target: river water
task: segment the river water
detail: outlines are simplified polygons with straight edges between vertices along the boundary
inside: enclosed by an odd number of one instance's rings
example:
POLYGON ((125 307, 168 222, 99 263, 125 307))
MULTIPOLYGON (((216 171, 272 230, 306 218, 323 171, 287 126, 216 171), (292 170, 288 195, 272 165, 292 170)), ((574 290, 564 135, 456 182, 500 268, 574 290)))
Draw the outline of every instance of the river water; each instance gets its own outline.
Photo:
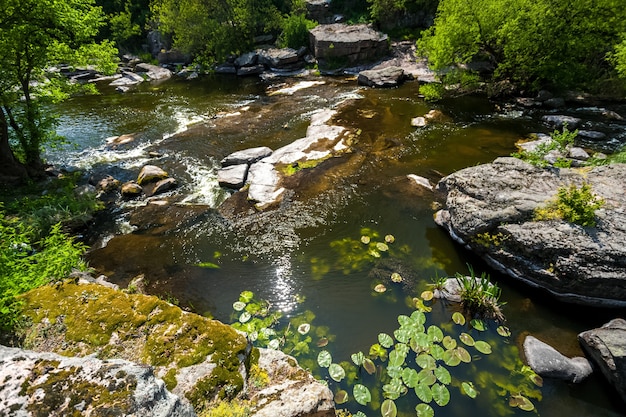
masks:
MULTIPOLYGON (((235 320, 232 304, 247 289, 284 314, 283 322, 308 312, 307 321, 331 340, 325 348, 337 362, 350 361, 351 352, 368 352, 380 332, 392 333, 398 327, 397 316, 411 314, 410 301, 438 277, 468 272, 468 264, 479 274, 485 271, 502 289, 503 310, 512 334, 507 339, 497 335, 493 325, 486 332, 454 327, 450 319, 457 306, 435 301, 427 321, 456 336, 462 331, 492 344, 493 354, 484 356, 474 351, 471 364, 451 368, 450 405, 433 407, 437 416, 493 416, 539 414, 543 416, 623 416, 623 408, 608 385, 595 375, 578 385, 546 380, 540 389, 519 383, 521 341, 529 333, 571 356, 582 355, 575 336, 580 332, 601 325, 621 312, 572 307, 510 281, 453 242, 432 220, 437 198, 408 181, 409 173, 428 178, 432 183, 457 170, 515 152, 515 142, 533 132, 546 132, 538 116, 515 110, 504 110, 483 98, 469 96, 430 105, 420 98, 416 81, 390 91, 359 88, 353 78, 273 78, 267 79, 208 76, 192 81, 174 79, 158 84, 144 84, 123 95, 103 86, 100 96, 74 98, 55 110, 61 115, 58 131, 73 145, 47 152, 50 163, 109 173, 122 181, 135 179, 141 167, 148 163, 162 167, 180 183, 174 192, 157 198, 128 202, 113 212, 111 218, 89 236, 91 266, 123 287, 134 277, 144 274, 149 292, 178 302, 181 307, 228 322, 235 320), (304 136, 311 114, 325 108, 337 109, 336 123, 358 132, 350 153, 324 162, 302 178, 298 189, 289 193, 280 208, 260 213, 238 213, 218 208, 233 193, 218 187, 216 173, 220 160, 231 152, 257 146, 277 148, 304 136), (388 234, 396 238, 380 259, 369 259, 358 243, 364 233, 382 240, 388 234), (418 130, 410 125, 411 119, 434 109, 442 111, 443 120, 418 130), (379 294, 373 289, 394 271, 401 272, 405 282, 379 294), (509 407, 509 398, 520 393, 530 397, 536 408, 531 412, 509 407), (115 148, 107 148, 105 138, 134 133, 134 142, 115 148), (480 393, 474 401, 460 392, 461 381, 473 381, 480 393)), ((375 401, 369 408, 352 401, 338 407, 377 416, 382 399, 376 377, 361 373, 359 382, 370 387, 375 401)), ((300 362, 329 383, 333 391, 353 389, 345 380, 338 385, 316 366, 317 342, 313 336, 309 354, 300 356, 300 362)), ((400 415, 414 415, 419 399, 411 391, 396 401, 400 415)))

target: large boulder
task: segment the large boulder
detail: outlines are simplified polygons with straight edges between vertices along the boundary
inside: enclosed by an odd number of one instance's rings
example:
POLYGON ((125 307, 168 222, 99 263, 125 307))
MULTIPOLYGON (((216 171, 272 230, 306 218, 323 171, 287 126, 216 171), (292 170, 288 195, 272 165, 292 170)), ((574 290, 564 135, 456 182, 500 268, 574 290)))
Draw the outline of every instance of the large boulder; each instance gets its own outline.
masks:
POLYGON ((580 333, 578 337, 583 348, 589 356, 595 363, 605 377, 616 389, 623 401, 626 401, 626 320, 622 319, 614 319, 599 328, 580 333))
POLYGON ((406 78, 403 68, 392 66, 385 68, 361 71, 358 76, 357 80, 359 84, 371 87, 383 88, 396 87, 400 85, 406 78))
POLYGON ((152 165, 144 165, 138 174, 137 183, 140 185, 144 185, 153 182, 157 182, 164 179, 168 178, 169 176, 166 171, 159 167, 152 165))
POLYGON ((447 230, 453 239, 480 255, 493 267, 532 286, 545 289, 563 300, 592 305, 626 306, 626 228, 626 213, 623 209, 626 205, 626 164, 619 164, 597 167, 583 171, 572 169, 542 169, 515 158, 497 158, 493 163, 463 169, 442 179, 436 189, 445 196, 445 207, 436 214, 436 222, 447 230), (604 207, 596 211, 597 223, 596 227, 584 227, 562 220, 534 221, 535 209, 544 207, 555 199, 558 188, 572 184, 579 186, 586 182, 591 185, 592 192, 606 201, 604 207))
POLYGON ((168 79, 172 76, 172 72, 166 68, 147 63, 140 63, 136 65, 135 70, 138 73, 145 73, 149 80, 154 81, 159 81, 168 79))
POLYGON ((373 61, 387 54, 389 50, 387 35, 373 29, 371 26, 363 24, 354 25, 338 24, 331 24, 327 25, 320 25, 310 30, 310 36, 312 48, 314 55, 321 64, 332 65, 336 63, 353 65, 354 64, 373 61))
POLYGON ((262 147, 256 147, 234 152, 228 155, 221 160, 221 165, 224 167, 235 165, 245 164, 250 165, 272 154, 272 149, 263 145, 262 147))
POLYGON ((528 364, 539 376, 553 378, 576 383, 580 382, 589 376, 593 371, 591 365, 587 359, 582 357, 569 358, 559 352, 551 346, 532 336, 527 336, 524 341, 523 345, 524 353, 528 364))
POLYGON ((0 409, 11 412, 7 415, 20 416, 63 415, 81 416, 104 415, 145 416, 162 417, 195 417, 196 413, 188 402, 169 392, 161 379, 156 378, 151 367, 146 366, 119 359, 102 360, 91 357, 69 357, 47 352, 36 352, 15 348, 0 346, 0 399, 0 409))

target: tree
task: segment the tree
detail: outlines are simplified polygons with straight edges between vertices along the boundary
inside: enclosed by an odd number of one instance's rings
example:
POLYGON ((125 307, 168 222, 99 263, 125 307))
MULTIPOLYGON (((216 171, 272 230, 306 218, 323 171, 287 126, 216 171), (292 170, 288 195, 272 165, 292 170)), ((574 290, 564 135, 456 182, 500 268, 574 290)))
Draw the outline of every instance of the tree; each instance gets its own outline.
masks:
POLYGON ((96 36, 102 23, 101 9, 93 6, 93 0, 1 0, 0 5, 0 50, 4 53, 0 66, 0 160, 3 164, 0 170, 0 177, 11 178, 40 175, 43 171, 43 162, 41 158, 42 145, 56 137, 54 132, 55 118, 49 115, 45 107, 48 103, 69 97, 67 85, 59 75, 45 69, 57 63, 70 63, 74 65, 93 65, 107 72, 115 71, 115 57, 117 52, 110 42, 95 43, 91 40, 96 36))
POLYGON ((591 88, 596 80, 606 78, 613 70, 607 58, 621 39, 621 34, 626 32, 626 9, 620 0, 441 0, 434 26, 428 31, 419 43, 420 48, 428 57, 433 67, 440 70, 453 65, 463 64, 475 59, 490 60, 494 67, 494 80, 508 79, 523 88, 538 89, 544 87, 568 88, 585 86, 591 88))

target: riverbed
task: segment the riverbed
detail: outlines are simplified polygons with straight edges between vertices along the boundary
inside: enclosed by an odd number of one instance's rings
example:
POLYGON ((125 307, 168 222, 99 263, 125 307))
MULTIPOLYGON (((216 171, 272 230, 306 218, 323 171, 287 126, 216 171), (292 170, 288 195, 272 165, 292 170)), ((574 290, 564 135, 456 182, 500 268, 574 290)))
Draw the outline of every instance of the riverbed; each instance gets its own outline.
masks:
MULTIPOLYGON (((494 324, 484 332, 452 325, 451 316, 458 306, 434 301, 427 321, 457 337, 462 331, 489 342, 494 353, 485 356, 473 351, 472 363, 451 369, 450 405, 434 407, 436 416, 496 416, 529 414, 508 404, 516 388, 527 390, 538 413, 543 416, 620 416, 623 408, 609 386, 597 375, 576 386, 546 379, 542 387, 521 385, 516 379, 522 366, 519 347, 528 333, 572 356, 582 354, 575 336, 580 332, 600 325, 624 311, 597 310, 558 303, 541 292, 525 288, 490 268, 450 239, 432 220, 439 200, 434 193, 418 186, 406 176, 416 174, 435 184, 440 178, 461 168, 488 162, 516 151, 515 143, 535 132, 548 133, 548 127, 540 123, 541 110, 526 110, 499 105, 473 95, 431 104, 420 98, 418 82, 409 82, 397 89, 377 90, 358 87, 354 77, 309 77, 239 78, 227 76, 205 76, 195 80, 174 79, 157 84, 143 84, 122 95, 103 85, 99 96, 73 98, 56 109, 61 117, 58 132, 74 145, 47 152, 50 163, 111 175, 122 181, 134 180, 143 164, 159 165, 178 181, 179 187, 166 195, 124 202, 87 237, 92 248, 87 258, 96 271, 125 288, 134 277, 144 275, 147 291, 172 301, 189 310, 228 322, 238 319, 232 309, 241 292, 248 290, 283 314, 282 324, 307 312, 311 327, 323 330, 327 345, 311 334, 310 351, 299 359, 336 391, 353 389, 345 380, 338 384, 314 361, 320 349, 329 351, 336 362, 350 361, 350 354, 361 351, 367 354, 381 332, 392 334, 398 326, 397 316, 412 314, 414 300, 439 277, 467 274, 470 266, 479 275, 486 272, 502 289, 503 309, 511 336, 499 337, 494 324), (350 151, 302 174, 298 188, 288 192, 278 208, 261 212, 235 212, 223 210, 232 193, 216 184, 220 159, 232 152, 261 145, 276 149, 304 136, 311 115, 322 109, 336 109, 335 122, 354 133, 350 151), (388 234, 394 239, 379 256, 368 255, 360 245, 363 236, 382 242, 388 234), (433 110, 440 111, 443 117, 423 128, 411 127, 411 119, 433 110), (461 381, 473 381, 481 393, 473 400, 460 392, 461 381), (117 147, 107 146, 106 138, 132 133, 134 141, 117 147), (400 286, 387 283, 384 277, 400 270, 404 280, 400 286), (388 289, 380 294, 374 288, 384 282, 388 289)), ((401 415, 415 415, 417 397, 410 392, 396 401, 401 415)), ((378 416, 379 411, 352 401, 337 407, 378 416)), ((360 374, 360 382, 379 392, 377 376, 360 374)), ((381 393, 372 403, 381 405, 381 393)))

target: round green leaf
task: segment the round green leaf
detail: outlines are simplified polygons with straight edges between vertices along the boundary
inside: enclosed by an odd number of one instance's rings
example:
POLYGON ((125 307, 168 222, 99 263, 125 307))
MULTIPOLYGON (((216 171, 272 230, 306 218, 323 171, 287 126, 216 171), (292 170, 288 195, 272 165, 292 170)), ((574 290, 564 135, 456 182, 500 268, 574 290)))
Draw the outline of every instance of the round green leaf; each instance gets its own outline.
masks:
POLYGON ((385 236, 385 242, 390 243, 388 244, 394 243, 395 239, 394 235, 388 234, 385 236))
POLYGON ((355 385, 353 389, 353 395, 355 399, 359 404, 363 405, 367 405, 371 400, 371 394, 368 388, 361 384, 355 384, 355 385))
POLYGON ((407 329, 405 328, 401 328, 394 331, 394 336, 399 342, 404 343, 409 343, 409 342, 411 338, 411 332, 407 329))
POLYGON ((327 351, 323 350, 319 352, 317 359, 317 361, 320 367, 324 368, 328 368, 332 362, 332 358, 331 354, 327 351))
POLYGON ((431 344, 431 340, 427 334, 422 332, 420 333, 415 334, 412 340, 414 340, 418 350, 426 350, 431 344))
POLYGON ((474 347, 480 352, 484 354, 490 354, 492 353, 492 349, 489 343, 488 343, 484 341, 476 341, 474 347))
POLYGON ((434 344, 430 348, 430 353, 432 357, 436 360, 443 360, 443 356, 445 352, 445 350, 439 345, 434 344))
POLYGON ((398 322, 401 327, 409 327, 411 326, 413 321, 409 316, 404 315, 400 315, 396 318, 398 322))
POLYGON ((461 389, 464 394, 471 398, 476 398, 477 394, 477 392, 472 382, 463 382, 461 385, 461 389))
POLYGON ((436 362, 434 358, 428 354, 423 353, 419 355, 418 355, 415 360, 417 365, 421 367, 423 369, 429 369, 434 370, 436 367, 436 362))
POLYGON ((510 329, 508 327, 501 325, 496 329, 498 334, 503 337, 510 337, 511 335, 510 329))
POLYGON ((388 366, 387 369, 387 373, 389 377, 393 378, 397 378, 401 377, 402 373, 403 370, 401 366, 388 366))
POLYGON ((462 313, 458 312, 456 312, 452 314, 452 319, 454 323, 460 325, 464 325, 466 321, 465 318, 465 317, 462 313))
POLYGON ((437 405, 442 407, 448 404, 450 400, 450 393, 446 386, 439 384, 434 384, 431 389, 433 395, 433 399, 437 405))
POLYGON ((349 398, 349 394, 345 390, 341 390, 337 392, 334 397, 334 400, 336 404, 343 404, 347 402, 349 398))
POLYGON ((425 301, 429 301, 433 299, 434 298, 434 294, 432 291, 428 290, 421 292, 420 298, 424 300, 425 301))
POLYGON ((524 396, 520 394, 521 395, 513 395, 509 400, 509 405, 513 407, 517 407, 524 411, 530 411, 534 410, 534 406, 533 404, 529 399, 524 396))
POLYGON ((236 311, 241 311, 246 307, 246 303, 239 301, 237 301, 233 303, 233 309, 236 311))
POLYGON ((424 325, 426 322, 426 316, 423 311, 415 310, 411 315, 411 319, 413 319, 416 323, 420 325, 424 325))
POLYGON ((435 383, 436 382, 436 378, 432 370, 430 369, 422 369, 418 374, 419 383, 421 384, 425 384, 429 386, 435 383))
POLYGON ((459 337, 460 341, 466 345, 469 346, 474 346, 475 342, 471 335, 470 335, 466 333, 461 333, 459 337))
POLYGON ((367 358, 365 358, 363 362, 363 367, 370 376, 376 372, 376 367, 374 363, 371 359, 367 358))
POLYGON ((345 377, 345 371, 341 365, 335 363, 331 363, 328 369, 329 373, 329 374, 332 379, 337 382, 341 382, 345 377))
POLYGON ((408 345, 403 343, 397 343, 394 348, 399 354, 405 356, 409 353, 410 349, 408 345))
POLYGON ((432 392, 429 385, 425 383, 419 383, 414 389, 416 395, 422 402, 426 403, 430 403, 433 399, 432 392))
POLYGON ((448 350, 454 349, 457 345, 457 343, 455 339, 454 339, 450 336, 445 336, 443 340, 442 341, 443 346, 448 350))
POLYGON ((383 385, 383 391, 385 397, 394 400, 400 397, 405 390, 405 388, 400 378, 394 378, 387 384, 383 385))
POLYGON ((401 275, 399 273, 395 272, 391 274, 391 281, 395 283, 399 283, 403 281, 403 279, 401 275))
POLYGON ((434 374, 439 381, 443 384, 448 386, 451 382, 451 376, 448 370, 442 366, 438 366, 434 371, 434 374))
POLYGON ((439 327, 432 325, 428 328, 428 329, 427 333, 433 342, 440 342, 443 340, 444 336, 442 331, 439 327))
POLYGON ((405 368, 402 373, 402 379, 405 385, 409 388, 414 388, 418 385, 419 381, 418 374, 416 370, 411 368, 405 368))
POLYGON ((403 354, 397 350, 392 350, 389 354, 389 366, 392 367, 399 367, 403 365, 406 358, 406 354, 403 354))
POLYGON ((458 346, 454 351, 456 356, 463 362, 468 363, 472 362, 471 361, 471 356, 468 351, 464 348, 460 346, 458 346))
POLYGON ((251 314, 245 311, 240 315, 239 320, 241 323, 245 323, 251 319, 251 314))
POLYGON ((240 301, 247 304, 248 303, 253 300, 254 294, 250 291, 244 291, 240 293, 239 301, 240 301))
POLYGON ((376 245, 377 250, 381 252, 385 252, 388 251, 389 248, 387 244, 382 242, 377 242, 376 245))
POLYGON ((378 336, 378 340, 380 345, 385 348, 390 348, 394 343, 393 338, 387 334, 385 333, 380 333, 378 336))
POLYGON ((417 414, 417 417, 434 417, 434 411, 430 405, 423 403, 421 403, 416 406, 415 410, 417 414))
POLYGON ((365 358, 364 353, 360 351, 357 353, 355 353, 351 355, 351 358, 353 362, 356 366, 360 366, 362 365, 365 358))
POLYGON ((448 366, 454 366, 452 367, 459 365, 461 361, 459 357, 456 353, 456 349, 452 349, 445 351, 443 357, 444 363, 448 366))
POLYGON ((395 404, 393 400, 389 399, 386 399, 381 405, 381 413, 383 417, 396 417, 397 415, 397 409, 395 404))
POLYGON ((474 329, 481 331, 485 331, 486 329, 486 325, 484 321, 479 319, 472 319, 470 322, 470 323, 474 329))

